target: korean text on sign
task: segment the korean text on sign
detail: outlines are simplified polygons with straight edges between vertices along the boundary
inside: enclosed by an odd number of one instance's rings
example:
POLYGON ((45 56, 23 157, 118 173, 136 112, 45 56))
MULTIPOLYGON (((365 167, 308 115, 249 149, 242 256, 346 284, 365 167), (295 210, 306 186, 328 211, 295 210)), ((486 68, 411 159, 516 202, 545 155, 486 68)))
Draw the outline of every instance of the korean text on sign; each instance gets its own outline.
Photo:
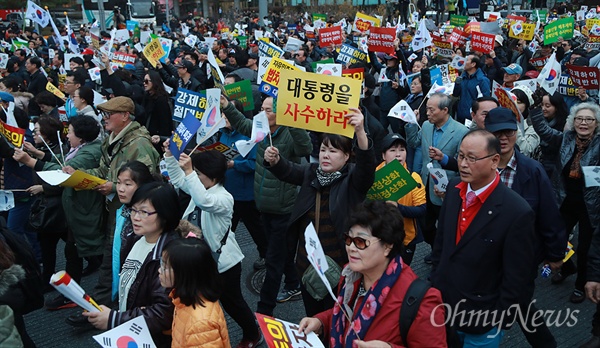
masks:
POLYGON ((374 183, 367 194, 367 199, 372 200, 385 200, 396 201, 406 195, 417 186, 417 182, 411 177, 411 175, 398 160, 394 160, 378 170, 375 174, 375 178, 374 183))
POLYGON ((262 77, 261 83, 259 87, 259 91, 273 97, 278 97, 278 87, 280 80, 280 72, 287 70, 294 70, 298 71, 300 70, 287 62, 277 58, 273 58, 269 64, 265 73, 262 77))
POLYGON ((487 34, 479 32, 472 32, 472 42, 471 44, 472 50, 484 53, 488 53, 494 50, 495 35, 491 34, 487 34))
POLYGON ((570 76, 574 84, 587 90, 599 90, 599 68, 595 67, 576 66, 569 64, 566 65, 570 76))
POLYGON ((159 40, 155 39, 152 39, 144 49, 143 52, 144 55, 154 68, 156 65, 158 61, 161 57, 165 55, 165 52, 159 40))
POLYGON ((319 47, 327 47, 333 45, 338 45, 342 44, 343 40, 342 33, 342 29, 339 25, 335 27, 325 28, 319 30, 319 47))
POLYGON ((350 65, 362 62, 366 62, 367 57, 367 53, 363 52, 356 48, 346 44, 344 44, 340 49, 336 62, 346 65, 350 65))
POLYGON ((345 116, 351 107, 358 108, 361 90, 361 82, 348 78, 286 70, 281 73, 278 103, 277 104, 277 124, 316 131, 343 135, 351 138, 354 133, 353 127, 348 124, 345 116))
POLYGON ((280 48, 270 43, 268 43, 262 40, 258 41, 259 52, 259 56, 269 57, 273 57, 277 58, 283 55, 284 51, 280 48))
POLYGON ((544 31, 544 44, 548 45, 552 43, 557 42, 559 37, 561 37, 565 40, 573 39, 574 29, 574 17, 567 17, 553 22, 545 26, 544 31))
POLYGON ((257 320, 263 334, 268 347, 295 348, 323 348, 323 345, 315 333, 306 334, 299 331, 299 325, 256 313, 257 320))
POLYGON ((177 92, 175 99, 175 105, 174 109, 173 120, 178 121, 182 121, 185 116, 189 113, 193 114, 196 119, 201 120, 204 114, 207 104, 206 93, 199 93, 184 89, 180 87, 177 92))
POLYGON ((372 27, 370 31, 368 42, 368 47, 369 51, 376 52, 381 52, 390 54, 394 54, 395 50, 394 41, 396 37, 396 28, 384 28, 372 27))
POLYGON ((9 143, 16 147, 20 147, 22 146, 25 134, 25 130, 17 127, 11 126, 1 120, 0 121, 0 131, 4 137, 8 140, 9 143))

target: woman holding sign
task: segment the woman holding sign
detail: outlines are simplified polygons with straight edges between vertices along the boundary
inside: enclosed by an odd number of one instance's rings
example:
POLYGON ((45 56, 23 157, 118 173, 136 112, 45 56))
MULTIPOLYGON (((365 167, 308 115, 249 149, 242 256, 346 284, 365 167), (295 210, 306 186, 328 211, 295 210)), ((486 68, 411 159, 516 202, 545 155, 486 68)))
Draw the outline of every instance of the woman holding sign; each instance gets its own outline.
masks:
MULTIPOLYGON (((352 208, 364 200, 367 192, 373 184, 376 164, 373 146, 364 129, 364 117, 360 109, 350 108, 346 116, 348 123, 355 128, 354 146, 351 139, 339 135, 323 134, 320 148, 318 164, 296 164, 280 157, 278 149, 274 147, 267 147, 264 157, 268 168, 279 180, 300 186, 300 191, 291 215, 289 233, 292 245, 299 239, 300 243, 296 263, 299 274, 303 274, 310 267, 304 246, 304 232, 309 222, 314 225, 326 255, 331 258, 330 263, 341 267, 348 261, 343 245, 344 241, 343 236, 345 220, 352 208), (348 163, 354 152, 356 163, 348 163)), ((303 277, 302 286, 302 294, 305 308, 308 315, 313 315, 333 306, 333 301, 326 292, 316 291, 307 277, 303 277)))
POLYGON ((426 284, 417 277, 410 267, 404 264, 401 258, 404 236, 403 218, 398 209, 387 203, 380 201, 373 201, 359 205, 349 216, 348 227, 343 235, 346 251, 349 257, 349 262, 343 269, 339 283, 338 302, 334 307, 310 317, 302 318, 298 330, 305 333, 316 332, 332 347, 446 347, 446 334, 444 324, 444 313, 441 294, 439 290, 425 286, 416 291, 417 287, 426 284), (410 291, 410 296, 422 295, 422 300, 414 305, 419 310, 411 316, 403 315, 407 304, 403 304, 410 291))

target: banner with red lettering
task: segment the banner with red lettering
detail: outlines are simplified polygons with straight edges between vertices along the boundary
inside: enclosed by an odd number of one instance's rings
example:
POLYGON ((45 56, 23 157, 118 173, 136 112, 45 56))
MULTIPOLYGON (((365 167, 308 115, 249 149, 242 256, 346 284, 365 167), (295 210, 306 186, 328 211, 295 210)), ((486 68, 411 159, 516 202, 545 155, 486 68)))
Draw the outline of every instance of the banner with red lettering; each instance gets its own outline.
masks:
POLYGON ((473 32, 471 46, 472 50, 484 53, 488 53, 494 50, 495 39, 495 35, 491 34, 487 34, 479 32, 473 32))
POLYGON ((327 47, 333 45, 341 45, 343 41, 342 34, 342 28, 339 26, 335 26, 337 27, 323 28, 319 30, 319 47, 327 47))
POLYGON ((530 64, 534 66, 538 71, 541 71, 547 63, 549 58, 547 55, 546 57, 542 57, 534 58, 530 59, 530 64))
POLYGON ((452 43, 457 46, 464 46, 466 42, 467 36, 464 31, 456 27, 455 27, 452 32, 448 38, 448 42, 452 43))
POLYGON ((369 36, 368 41, 368 50, 372 52, 381 52, 389 54, 394 54, 395 52, 394 41, 396 37, 396 28, 387 28, 371 27, 369 36))
POLYGON ((465 29, 464 31, 467 36, 469 36, 475 32, 480 32, 481 30, 481 23, 477 22, 470 22, 465 25, 465 29))
POLYGON ((436 48, 435 52, 436 52, 437 56, 443 57, 450 58, 453 56, 454 52, 452 48, 452 43, 444 41, 440 38, 433 38, 433 43, 436 48))
POLYGON ((510 21, 518 21, 525 22, 527 21, 527 17, 523 16, 511 15, 507 15, 506 19, 510 21))
POLYGON ((600 87, 598 79, 600 75, 598 67, 575 66, 568 63, 566 66, 569 74, 574 84, 587 90, 598 90, 600 87))
POLYGON ((126 64, 134 64, 136 59, 136 55, 132 54, 129 54, 121 52, 115 52, 112 54, 112 58, 111 60, 118 65, 122 67, 126 64))
POLYGON ((292 323, 257 313, 255 313, 259 326, 265 339, 265 343, 271 348, 289 347, 290 348, 303 348, 307 347, 318 348, 324 347, 322 343, 314 332, 307 334, 300 332, 298 324, 292 323))

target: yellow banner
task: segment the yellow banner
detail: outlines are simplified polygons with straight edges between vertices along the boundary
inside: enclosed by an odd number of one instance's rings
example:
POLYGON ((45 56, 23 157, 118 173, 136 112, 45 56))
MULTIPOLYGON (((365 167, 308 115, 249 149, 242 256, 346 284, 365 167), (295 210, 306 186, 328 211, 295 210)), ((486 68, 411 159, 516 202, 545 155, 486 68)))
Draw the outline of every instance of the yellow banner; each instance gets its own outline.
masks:
POLYGON ((282 71, 287 70, 293 70, 300 71, 298 68, 287 62, 281 59, 273 57, 266 70, 263 76, 259 89, 260 92, 267 94, 273 97, 277 97, 277 91, 280 80, 280 75, 282 71))
POLYGON ((165 52, 159 40, 153 38, 144 49, 143 52, 144 55, 154 68, 155 67, 160 58, 164 56, 165 52))
POLYGON ((46 90, 50 92, 56 96, 61 99, 65 99, 65 96, 63 92, 61 91, 55 86, 50 82, 48 82, 46 86, 46 90))
POLYGON ((60 186, 67 187, 73 187, 76 191, 83 190, 89 190, 107 182, 107 180, 96 177, 79 170, 76 170, 67 180, 60 184, 60 186))
POLYGON ((586 23, 585 26, 589 29, 591 29, 594 25, 595 24, 599 26, 600 26, 600 19, 592 18, 588 19, 586 19, 586 23))
POLYGON ((380 27, 381 25, 381 21, 376 17, 369 16, 365 14, 358 12, 357 11, 355 18, 353 29, 355 31, 357 31, 363 33, 367 32, 371 26, 380 27))
POLYGON ((523 29, 523 31, 519 34, 518 35, 514 34, 512 26, 518 22, 512 20, 509 26, 509 37, 518 39, 522 39, 528 41, 532 41, 535 33, 535 30, 536 24, 532 23, 521 23, 521 25, 523 29))
POLYGON ((337 134, 352 138, 355 130, 347 121, 346 115, 351 107, 358 108, 361 91, 361 82, 350 78, 316 74, 299 71, 282 70, 280 79, 277 106, 277 124, 287 126, 321 132, 337 134))

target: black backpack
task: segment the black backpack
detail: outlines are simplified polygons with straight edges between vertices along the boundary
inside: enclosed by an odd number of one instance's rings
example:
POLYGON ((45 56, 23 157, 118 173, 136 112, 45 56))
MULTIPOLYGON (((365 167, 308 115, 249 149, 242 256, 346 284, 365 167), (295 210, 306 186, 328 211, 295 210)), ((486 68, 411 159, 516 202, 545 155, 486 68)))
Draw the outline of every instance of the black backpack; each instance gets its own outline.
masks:
POLYGON ((431 287, 430 282, 417 278, 410 285, 405 295, 401 306, 399 322, 400 326, 400 333, 404 346, 409 347, 407 341, 408 333, 413 322, 416 317, 420 307, 421 302, 426 293, 431 287))

